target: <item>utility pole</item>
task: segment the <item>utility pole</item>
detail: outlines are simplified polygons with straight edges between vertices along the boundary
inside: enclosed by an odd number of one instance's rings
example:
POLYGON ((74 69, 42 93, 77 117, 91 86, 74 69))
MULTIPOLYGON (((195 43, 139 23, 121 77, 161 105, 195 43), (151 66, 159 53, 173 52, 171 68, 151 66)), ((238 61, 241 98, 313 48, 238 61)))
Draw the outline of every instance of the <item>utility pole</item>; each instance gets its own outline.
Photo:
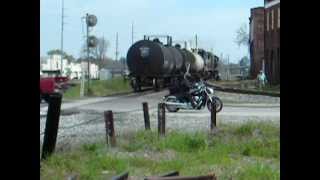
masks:
POLYGON ((131 36, 132 40, 132 45, 134 42, 134 22, 132 22, 132 32, 131 36))
POLYGON ((60 72, 62 76, 63 72, 63 40, 64 24, 64 0, 62 0, 62 8, 61 23, 61 72, 60 72))
POLYGON ((90 89, 90 48, 95 48, 97 44, 98 39, 94 36, 89 36, 90 29, 88 28, 90 27, 94 27, 97 23, 97 19, 95 15, 89 15, 87 12, 86 17, 87 31, 86 35, 87 39, 87 54, 88 76, 88 83, 87 92, 89 95, 90 89))
MULTIPOLYGON (((89 94, 90 86, 90 67, 89 52, 89 27, 87 24, 87 34, 86 32, 87 38, 87 63, 88 79, 88 83, 87 87, 88 86, 87 90, 88 90, 87 94, 89 94)), ((89 15, 89 14, 87 12, 86 17, 87 20, 89 15)))
POLYGON ((116 34, 116 45, 115 58, 116 62, 118 59, 118 53, 119 55, 118 48, 118 31, 116 34))
POLYGON ((198 42, 197 33, 195 36, 195 41, 196 47, 195 47, 197 50, 198 46, 198 42))
MULTIPOLYGON (((84 96, 85 82, 85 66, 84 68, 81 64, 81 77, 80 92, 80 97, 82 98, 84 96)), ((87 35, 85 33, 83 20, 86 20, 86 17, 81 17, 82 27, 82 37, 85 41, 86 42, 87 35)))
POLYGON ((229 54, 227 57, 227 67, 228 67, 227 71, 228 73, 227 72, 228 76, 228 80, 230 80, 230 69, 229 58, 229 54))
POLYGON ((222 63, 224 67, 223 69, 224 71, 224 78, 227 79, 227 66, 225 60, 223 58, 223 53, 221 53, 220 58, 222 63))

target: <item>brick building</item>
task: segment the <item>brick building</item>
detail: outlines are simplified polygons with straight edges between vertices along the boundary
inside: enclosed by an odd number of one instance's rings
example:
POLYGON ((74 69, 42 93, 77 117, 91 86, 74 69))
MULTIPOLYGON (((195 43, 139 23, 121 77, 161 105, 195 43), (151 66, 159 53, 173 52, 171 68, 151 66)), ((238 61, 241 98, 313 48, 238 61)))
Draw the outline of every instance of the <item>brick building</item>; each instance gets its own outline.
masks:
POLYGON ((264 44, 265 48, 265 62, 266 60, 265 69, 266 75, 268 79, 271 84, 279 84, 280 82, 280 0, 265 0, 264 5, 265 3, 265 40, 264 44))
POLYGON ((257 77, 258 74, 261 69, 263 69, 264 53, 264 7, 259 7, 255 8, 251 8, 251 14, 249 19, 250 27, 249 37, 250 53, 250 76, 253 78, 257 77))
POLYGON ((259 7, 251 9, 250 24, 250 31, 249 35, 251 67, 250 72, 251 77, 255 78, 260 70, 264 70, 266 74, 268 81, 272 84, 280 84, 280 0, 264 0, 264 7, 259 7))

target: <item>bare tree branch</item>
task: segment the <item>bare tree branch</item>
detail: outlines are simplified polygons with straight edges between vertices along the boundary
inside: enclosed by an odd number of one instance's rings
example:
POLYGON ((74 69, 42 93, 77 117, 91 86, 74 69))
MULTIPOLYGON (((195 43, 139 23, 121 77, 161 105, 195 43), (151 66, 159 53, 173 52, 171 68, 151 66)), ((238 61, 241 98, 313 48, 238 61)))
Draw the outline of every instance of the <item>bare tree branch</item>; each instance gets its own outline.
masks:
POLYGON ((103 68, 102 67, 102 63, 106 58, 106 53, 108 49, 109 45, 109 42, 102 37, 103 38, 98 38, 98 43, 96 49, 96 56, 99 63, 99 69, 103 68))
POLYGON ((235 42, 239 47, 243 45, 243 46, 247 46, 248 48, 249 44, 249 35, 247 27, 248 26, 244 23, 243 23, 236 32, 236 37, 235 42))

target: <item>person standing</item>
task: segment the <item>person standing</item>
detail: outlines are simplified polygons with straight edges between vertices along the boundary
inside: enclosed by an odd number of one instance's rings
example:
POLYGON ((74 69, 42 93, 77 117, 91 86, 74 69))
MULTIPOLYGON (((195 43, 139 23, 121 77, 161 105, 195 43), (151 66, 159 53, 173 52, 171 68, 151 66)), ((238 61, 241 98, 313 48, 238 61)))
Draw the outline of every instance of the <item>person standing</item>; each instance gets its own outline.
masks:
POLYGON ((258 85, 260 89, 264 87, 265 87, 265 86, 267 82, 267 80, 264 72, 261 70, 258 75, 257 77, 258 85))

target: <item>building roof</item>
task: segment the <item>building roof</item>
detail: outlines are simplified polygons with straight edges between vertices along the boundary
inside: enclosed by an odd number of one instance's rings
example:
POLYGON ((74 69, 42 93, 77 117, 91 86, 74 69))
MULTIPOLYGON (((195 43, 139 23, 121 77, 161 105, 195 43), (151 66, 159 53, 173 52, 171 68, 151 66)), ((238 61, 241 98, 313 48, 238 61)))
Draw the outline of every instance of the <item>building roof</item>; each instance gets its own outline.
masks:
POLYGON ((260 7, 256 7, 249 9, 252 11, 259 9, 264 9, 264 7, 262 6, 258 6, 260 7))
POLYGON ((264 6, 265 8, 269 8, 275 5, 280 4, 280 0, 265 0, 264 2, 264 6))

